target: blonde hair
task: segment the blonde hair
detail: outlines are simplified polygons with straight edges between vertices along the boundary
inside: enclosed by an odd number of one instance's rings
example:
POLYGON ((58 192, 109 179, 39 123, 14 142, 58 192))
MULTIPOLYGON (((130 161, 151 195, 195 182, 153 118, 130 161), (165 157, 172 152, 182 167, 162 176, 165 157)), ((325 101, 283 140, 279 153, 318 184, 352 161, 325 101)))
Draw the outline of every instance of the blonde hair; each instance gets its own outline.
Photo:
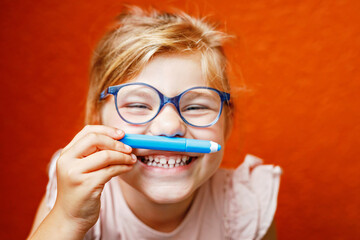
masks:
MULTIPOLYGON (((165 53, 186 54, 200 53, 202 71, 209 85, 223 91, 229 92, 230 88, 226 72, 227 62, 222 46, 224 39, 228 36, 224 33, 216 30, 215 27, 207 23, 202 19, 198 19, 190 16, 184 13, 162 13, 155 10, 145 11, 137 7, 132 7, 126 9, 118 18, 118 20, 113 29, 107 33, 99 43, 93 54, 90 70, 90 82, 86 110, 86 124, 99 124, 100 120, 99 113, 101 108, 100 93, 109 86, 119 84, 132 79, 141 72, 144 67, 154 56, 165 53)), ((227 113, 232 112, 228 108, 227 113)))

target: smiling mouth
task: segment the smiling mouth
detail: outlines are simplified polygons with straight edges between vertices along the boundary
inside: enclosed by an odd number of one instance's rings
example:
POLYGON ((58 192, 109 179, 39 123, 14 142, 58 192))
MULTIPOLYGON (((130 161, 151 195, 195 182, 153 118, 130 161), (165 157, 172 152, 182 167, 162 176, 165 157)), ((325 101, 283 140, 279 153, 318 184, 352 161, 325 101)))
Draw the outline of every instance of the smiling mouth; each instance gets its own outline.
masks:
POLYGON ((188 165, 197 157, 184 156, 186 155, 180 156, 173 156, 169 157, 165 156, 155 156, 151 155, 149 156, 138 156, 138 159, 143 163, 149 166, 155 167, 166 168, 172 168, 179 167, 183 166, 188 165))

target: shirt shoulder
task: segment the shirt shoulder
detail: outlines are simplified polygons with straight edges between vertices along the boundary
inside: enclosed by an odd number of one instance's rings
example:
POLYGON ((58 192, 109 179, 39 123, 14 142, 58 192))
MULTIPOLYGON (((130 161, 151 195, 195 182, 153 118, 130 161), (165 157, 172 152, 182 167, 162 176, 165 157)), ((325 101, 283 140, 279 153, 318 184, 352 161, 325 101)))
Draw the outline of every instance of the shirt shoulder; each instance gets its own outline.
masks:
POLYGON ((277 205, 277 198, 279 189, 281 170, 280 166, 268 165, 264 165, 262 160, 252 155, 247 155, 244 161, 240 166, 233 170, 221 169, 214 175, 212 186, 218 193, 216 204, 223 208, 224 228, 227 239, 261 239, 267 231, 273 220, 277 205))

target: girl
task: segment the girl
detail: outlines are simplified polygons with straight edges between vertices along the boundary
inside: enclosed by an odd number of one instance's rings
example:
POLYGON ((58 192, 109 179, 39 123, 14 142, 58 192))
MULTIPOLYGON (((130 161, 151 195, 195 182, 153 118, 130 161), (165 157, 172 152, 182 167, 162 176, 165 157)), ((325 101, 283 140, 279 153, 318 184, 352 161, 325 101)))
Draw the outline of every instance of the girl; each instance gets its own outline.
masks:
POLYGON ((119 141, 127 133, 209 140, 224 145, 231 129, 232 115, 232 106, 228 98, 230 89, 226 73, 226 59, 221 46, 226 34, 215 30, 210 24, 183 14, 160 13, 155 11, 149 13, 133 7, 122 14, 116 27, 105 36, 96 49, 92 60, 90 85, 87 103, 87 126, 78 133, 71 142, 53 157, 49 171, 49 181, 46 194, 40 205, 29 239, 260 239, 274 236, 271 225, 274 215, 279 184, 279 167, 261 165, 261 160, 248 155, 243 164, 234 171, 218 169, 223 157, 223 150, 211 154, 175 152, 140 149, 132 149, 119 141), (159 100, 162 96, 173 97, 173 102, 161 104, 159 100))

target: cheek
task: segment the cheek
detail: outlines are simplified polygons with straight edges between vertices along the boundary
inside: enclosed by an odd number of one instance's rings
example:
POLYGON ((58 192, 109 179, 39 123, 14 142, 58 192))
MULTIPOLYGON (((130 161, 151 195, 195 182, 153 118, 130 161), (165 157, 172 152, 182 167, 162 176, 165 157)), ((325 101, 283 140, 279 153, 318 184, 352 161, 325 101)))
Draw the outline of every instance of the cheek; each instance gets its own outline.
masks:
POLYGON ((145 134, 147 130, 147 125, 135 125, 129 124, 121 119, 116 110, 114 102, 109 100, 109 101, 104 104, 100 111, 100 124, 120 129, 126 132, 126 133, 145 134))
POLYGON ((206 165, 201 167, 203 168, 200 170, 206 170, 204 171, 210 172, 210 174, 214 173, 219 167, 222 161, 224 152, 223 147, 223 145, 222 144, 222 149, 219 151, 214 153, 208 154, 204 157, 202 164, 206 165))
POLYGON ((215 124, 212 126, 205 128, 195 128, 193 127, 189 128, 189 130, 194 138, 199 139, 214 141, 222 146, 225 142, 225 119, 224 117, 220 117, 219 121, 215 124))
POLYGON ((222 145, 222 147, 226 140, 227 130, 227 122, 229 122, 225 119, 225 115, 223 114, 222 114, 219 120, 214 126, 215 130, 217 133, 217 138, 219 142, 218 143, 222 145))
POLYGON ((101 110, 100 114, 101 124, 108 126, 114 127, 121 128, 121 125, 123 125, 123 121, 122 120, 118 115, 114 107, 109 104, 105 104, 101 110))

